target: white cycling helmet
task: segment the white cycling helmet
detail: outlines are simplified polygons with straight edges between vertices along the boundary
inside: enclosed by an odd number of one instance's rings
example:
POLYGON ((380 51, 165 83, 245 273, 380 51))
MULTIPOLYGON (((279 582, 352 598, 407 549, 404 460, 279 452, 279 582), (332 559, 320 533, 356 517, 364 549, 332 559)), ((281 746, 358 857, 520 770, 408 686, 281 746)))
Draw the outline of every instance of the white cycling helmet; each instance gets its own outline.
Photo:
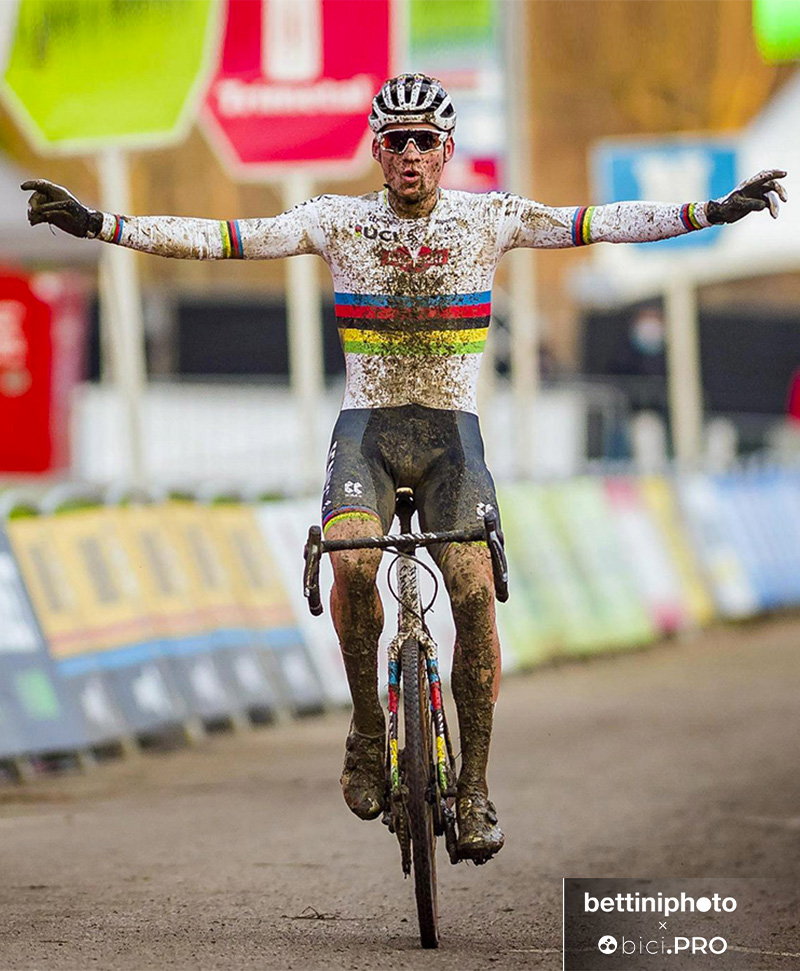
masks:
POLYGON ((403 74, 386 81, 373 99, 369 122, 372 131, 378 133, 390 124, 403 123, 429 123, 446 132, 454 130, 456 123, 456 113, 450 97, 439 80, 420 74, 403 74))

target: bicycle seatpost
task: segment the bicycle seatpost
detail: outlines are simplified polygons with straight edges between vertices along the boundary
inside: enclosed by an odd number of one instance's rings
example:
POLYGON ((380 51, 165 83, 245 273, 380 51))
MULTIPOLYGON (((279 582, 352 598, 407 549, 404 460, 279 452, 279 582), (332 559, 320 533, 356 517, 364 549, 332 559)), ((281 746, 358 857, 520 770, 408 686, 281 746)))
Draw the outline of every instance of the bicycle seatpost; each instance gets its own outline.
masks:
POLYGON ((400 523, 400 528, 402 533, 411 533, 411 522, 416 508, 413 490, 407 487, 402 487, 397 489, 395 499, 395 511, 400 523))

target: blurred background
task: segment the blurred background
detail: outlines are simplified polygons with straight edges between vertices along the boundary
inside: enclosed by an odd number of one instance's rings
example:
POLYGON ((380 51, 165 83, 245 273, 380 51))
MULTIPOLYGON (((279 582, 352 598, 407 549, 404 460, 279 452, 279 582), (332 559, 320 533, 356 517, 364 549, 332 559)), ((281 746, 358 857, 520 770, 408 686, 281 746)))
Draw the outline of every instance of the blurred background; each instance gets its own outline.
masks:
MULTIPOLYGON (((508 253, 500 265, 478 400, 489 462, 497 481, 510 564, 511 600, 498 608, 504 671, 538 669, 503 685, 490 778, 510 847, 492 865, 494 880, 439 864, 451 967, 560 967, 563 875, 797 875, 797 607, 800 603, 800 231, 794 183, 800 164, 800 2, 776 0, 0 0, 0 783, 0 822, 15 829, 5 861, 3 967, 165 967, 265 966, 410 967, 411 904, 397 905, 396 846, 345 812, 337 780, 349 694, 331 622, 309 616, 300 585, 303 540, 318 516, 328 442, 345 381, 327 267, 319 260, 189 262, 155 257, 29 225, 21 181, 41 177, 69 187, 87 206, 123 214, 173 214, 225 220, 272 215, 321 192, 357 194, 381 187, 365 117, 384 78, 406 69, 440 76, 457 105, 456 155, 445 171, 445 185, 472 191, 509 190, 560 207, 642 198, 682 203, 717 197, 762 168, 786 168, 789 201, 775 222, 765 213, 661 243, 508 253), (121 759, 101 772, 46 779, 44 770, 266 723, 269 732, 235 732, 166 761, 121 759), (552 662, 610 652, 604 664, 557 666, 552 662)), ((755 925, 750 943, 796 967, 797 930, 755 925)), ((429 619, 448 676, 455 632, 442 595, 429 619)), ((796 906, 783 901, 772 912, 795 926, 796 906)), ((323 562, 323 598, 332 580, 323 562)))
MULTIPOLYGON (((489 0, 290 0, 174 1, 166 0, 4 0, 0 25, 5 72, 0 111, 3 288, 28 287, 52 309, 50 337, 3 296, 0 475, 195 483, 210 476, 278 494, 312 493, 320 489, 327 437, 342 393, 343 361, 334 324, 331 284, 322 260, 198 263, 107 253, 112 248, 26 225, 22 178, 44 177, 70 187, 86 204, 111 211, 231 219, 273 214, 304 197, 323 192, 362 193, 380 186, 365 123, 371 93, 387 73, 417 69, 442 77, 458 107, 457 153, 445 183, 470 190, 510 189, 553 205, 594 204, 618 199, 701 200, 727 192, 740 178, 772 165, 796 168, 800 82, 793 62, 800 48, 795 4, 768 0, 643 0, 506 3, 489 0)), ((484 373, 481 408, 496 477, 572 474, 597 461, 630 462, 658 469, 673 457, 694 466, 796 450, 787 417, 800 356, 798 323, 800 226, 789 205, 775 224, 764 215, 664 244, 516 254, 501 264, 495 291, 493 333, 484 373)))

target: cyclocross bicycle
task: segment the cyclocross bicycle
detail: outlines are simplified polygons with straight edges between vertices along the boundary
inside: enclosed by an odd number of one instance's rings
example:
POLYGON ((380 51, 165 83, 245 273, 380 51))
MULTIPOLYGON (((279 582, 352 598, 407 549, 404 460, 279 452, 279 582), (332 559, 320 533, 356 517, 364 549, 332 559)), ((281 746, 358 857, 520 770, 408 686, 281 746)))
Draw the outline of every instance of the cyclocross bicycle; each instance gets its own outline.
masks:
POLYGON ((398 604, 398 631, 388 647, 388 699, 389 717, 386 759, 386 797, 383 821, 400 843, 402 871, 407 877, 413 869, 421 945, 425 948, 438 947, 437 887, 435 857, 436 837, 443 836, 451 864, 459 862, 455 813, 456 785, 455 760, 442 699, 437 647, 424 620, 434 601, 439 584, 432 570, 415 556, 417 549, 441 543, 486 541, 490 552, 497 599, 504 602, 508 597, 507 565, 496 512, 491 509, 483 518, 483 524, 470 530, 433 533, 413 533, 411 523, 415 508, 412 489, 397 489, 395 511, 400 524, 401 534, 325 541, 318 526, 311 526, 305 548, 304 594, 314 616, 323 612, 319 586, 319 564, 322 553, 361 549, 389 550, 397 554, 390 567, 390 589, 398 604), (418 583, 420 566, 434 578, 434 593, 429 603, 423 606, 418 583), (403 721, 402 748, 399 722, 401 682, 403 721), (396 586, 391 583, 392 568, 396 568, 396 586))

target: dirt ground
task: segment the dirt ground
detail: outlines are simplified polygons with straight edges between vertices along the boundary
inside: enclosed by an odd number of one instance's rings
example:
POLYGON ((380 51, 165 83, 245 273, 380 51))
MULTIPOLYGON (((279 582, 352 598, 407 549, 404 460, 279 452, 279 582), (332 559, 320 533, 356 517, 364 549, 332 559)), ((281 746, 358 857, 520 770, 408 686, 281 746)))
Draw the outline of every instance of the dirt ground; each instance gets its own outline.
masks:
MULTIPOLYGON (((44 777, 25 787, 0 786, 0 968, 5 969, 411 969, 560 969, 562 877, 796 877, 800 869, 800 619, 793 617, 707 633, 641 653, 566 665, 505 681, 498 710, 490 780, 508 845, 487 867, 451 866, 440 850, 440 915, 442 944, 438 952, 419 951, 411 882, 402 880, 396 843, 379 822, 363 823, 347 812, 337 784, 348 718, 345 713, 212 738, 191 749, 121 760, 88 773, 44 777)), ((777 941, 768 955, 754 955, 752 968, 800 968, 800 958, 777 941)))

